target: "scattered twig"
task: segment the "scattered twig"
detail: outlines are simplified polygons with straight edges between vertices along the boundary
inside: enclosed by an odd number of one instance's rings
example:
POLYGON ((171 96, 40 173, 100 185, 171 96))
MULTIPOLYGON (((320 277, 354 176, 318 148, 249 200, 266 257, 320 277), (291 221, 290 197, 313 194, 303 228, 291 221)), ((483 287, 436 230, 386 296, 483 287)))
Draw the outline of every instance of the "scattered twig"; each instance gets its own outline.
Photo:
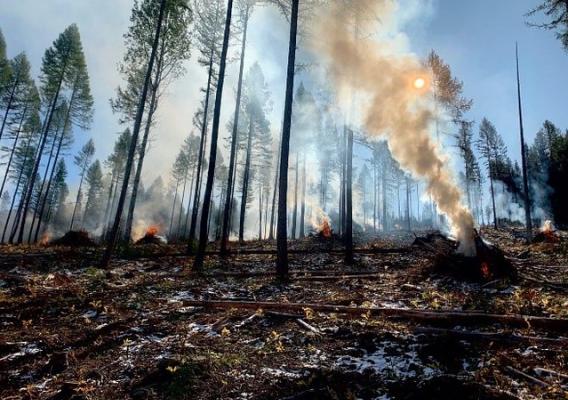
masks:
POLYGON ((536 378, 521 371, 510 366, 506 366, 505 369, 510 372, 518 376, 522 377, 531 382, 540 386, 544 387, 548 387, 549 385, 548 383, 536 378))
POLYGON ((298 324, 310 331, 318 335, 322 335, 322 333, 320 330, 304 321, 303 319, 299 318, 296 319, 296 320, 298 324))
POLYGON ((534 336, 528 336, 513 334, 493 332, 476 332, 453 329, 447 329, 424 327, 418 327, 413 331, 417 334, 427 334, 442 335, 452 337, 459 339, 476 340, 498 341, 514 343, 540 343, 550 345, 568 346, 568 339, 562 338, 550 338, 534 336))

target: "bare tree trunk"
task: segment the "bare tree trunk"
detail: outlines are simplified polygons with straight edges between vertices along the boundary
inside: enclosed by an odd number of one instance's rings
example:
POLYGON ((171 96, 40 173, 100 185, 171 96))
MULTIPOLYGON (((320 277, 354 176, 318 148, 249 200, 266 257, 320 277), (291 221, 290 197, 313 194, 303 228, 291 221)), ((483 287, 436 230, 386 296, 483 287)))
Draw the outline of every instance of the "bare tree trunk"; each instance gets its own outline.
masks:
POLYGON ((245 221, 248 192, 250 172, 252 145, 253 123, 253 119, 251 115, 248 134, 247 143, 247 149, 244 174, 243 175, 242 191, 240 212, 239 227, 239 241, 241 245, 244 240, 244 227, 245 221))
POLYGON ((109 242, 101 262, 101 267, 107 267, 110 261, 117 239, 125 201, 128 189, 128 185, 134 160, 140 130, 149 88, 151 81, 151 76, 158 48, 163 19, 165 10, 166 0, 161 0, 159 14, 150 58, 146 72, 144 84, 138 107, 127 160, 125 168, 124 179, 117 207, 115 218, 109 237, 109 242))
MULTIPOLYGON (((232 193, 234 183, 233 178, 234 170, 236 170, 236 160, 238 127, 240 114, 242 91, 243 77, 246 46, 248 26, 249 12, 249 7, 247 2, 246 14, 244 22, 242 42, 237 93, 234 117, 231 141, 231 145, 229 167, 227 187, 226 189, 227 193, 232 193)), ((224 254, 227 253, 227 248, 230 232, 230 220, 232 204, 232 196, 226 196, 223 218, 223 225, 220 251, 224 254)))
POLYGON ((173 223, 175 215, 176 206, 178 193, 179 181, 180 180, 176 180, 175 191, 171 214, 169 227, 168 232, 168 239, 171 240, 173 229, 173 223))
POLYGON ((521 89, 519 63, 518 46, 517 44, 516 51, 517 83, 519 119, 520 127, 520 137, 521 147, 524 193, 524 199, 526 223, 527 241, 532 240, 532 222, 530 200, 530 194, 528 178, 528 174, 524 133, 523 121, 522 106, 521 89))
POLYGON ((377 178, 377 164, 375 161, 373 164, 373 230, 375 234, 377 231, 377 200, 378 190, 377 183, 378 185, 377 178))
POLYGON ((382 181, 381 185, 382 195, 382 228, 383 232, 386 232, 389 228, 387 212, 387 194, 386 187, 387 189, 386 174, 386 169, 384 164, 383 163, 382 176, 382 181))
POLYGON ((411 231, 411 223, 410 214, 411 210, 410 185, 410 181, 408 177, 406 177, 406 215, 407 229, 410 233, 411 231))
POLYGON ((346 251, 345 254, 345 264, 350 265, 354 262, 353 255, 353 230, 352 207, 352 185, 353 163, 353 131, 348 128, 347 155, 347 166, 346 189, 346 219, 345 242, 346 251))
POLYGON ((273 189, 271 210, 270 225, 269 240, 274 240, 274 227, 275 217, 276 201, 278 186, 279 169, 280 161, 280 152, 278 152, 278 159, 275 168, 275 175, 273 189))
POLYGON ((294 86, 298 20, 299 4, 299 0, 292 0, 289 47, 287 71, 286 92, 284 118, 281 147, 279 187, 278 213, 277 234, 277 264, 276 269, 277 273, 281 279, 287 279, 288 275, 287 231, 287 197, 288 177, 289 149, 292 115, 292 107, 294 86))
POLYGON ((299 237, 304 239, 305 235, 305 219, 306 197, 306 155, 304 150, 303 156, 303 160, 302 183, 302 199, 300 217, 300 230, 299 237))
POLYGON ((207 134, 208 118, 209 106, 213 72, 213 61, 214 49, 212 49, 209 62, 208 80, 207 84, 201 135, 197 169, 196 178, 196 184, 194 190, 194 196, 193 201, 189 236, 188 253, 193 253, 194 249, 195 236, 199 209, 201 186, 202 171, 207 134))
POLYGON ((262 225, 263 221, 262 214, 262 206, 263 208, 262 199, 262 187, 259 183, 259 190, 258 188, 259 194, 258 192, 259 202, 259 231, 258 240, 261 241, 262 239, 262 225))
POLYGON ((188 169, 187 171, 185 171, 184 181, 182 190, 182 194, 180 202, 180 206, 178 218, 178 221, 176 229, 176 236, 175 234, 176 239, 179 239, 181 234, 182 227, 183 211, 183 205, 185 200, 185 196, 187 187, 187 183, 189 171, 188 169))
POLYGON ((295 173, 294 190, 294 205, 292 217, 292 227, 291 238, 296 240, 297 226, 298 201, 298 180, 299 172, 298 174, 299 164, 299 157, 296 153, 295 173))
POLYGON ((227 13, 222 52, 220 62, 219 76, 217 88, 213 122, 209 165, 201 218, 201 222, 198 249, 193 267, 199 272, 202 268, 208 239, 207 230, 207 224, 213 188, 217 153, 217 145, 219 130, 222 99, 228 48, 230 36, 230 30, 233 4, 233 0, 228 0, 227 13))

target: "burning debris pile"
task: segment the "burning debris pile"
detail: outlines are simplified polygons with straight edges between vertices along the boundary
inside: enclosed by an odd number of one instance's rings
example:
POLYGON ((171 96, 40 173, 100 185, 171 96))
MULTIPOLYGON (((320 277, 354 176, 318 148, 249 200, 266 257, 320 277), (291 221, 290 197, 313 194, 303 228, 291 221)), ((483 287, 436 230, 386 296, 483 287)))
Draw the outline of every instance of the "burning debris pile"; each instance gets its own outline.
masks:
POLYGON ((60 238, 55 240, 50 243, 50 245, 57 246, 80 247, 94 247, 98 245, 91 239, 86 231, 81 230, 79 231, 70 231, 60 238))
POLYGON ((412 245, 421 247, 434 254, 434 269, 442 273, 450 274, 459 278, 481 282, 488 282, 497 279, 502 279, 506 278, 515 280, 517 276, 516 269, 506 257, 502 250, 486 241, 476 232, 474 239, 476 254, 475 256, 466 256, 459 252, 459 243, 453 240, 448 238, 437 231, 424 237, 417 237, 412 245))
POLYGON ((533 243, 556 243, 560 242, 560 238, 555 229, 554 225, 551 220, 546 220, 543 225, 540 229, 539 233, 532 239, 533 243))
POLYGON ((332 230, 330 217, 321 209, 317 209, 315 214, 311 217, 310 223, 312 227, 313 236, 324 239, 329 239, 333 238, 333 230, 332 230))
POLYGON ((152 225, 146 231, 144 236, 135 242, 136 245, 163 245, 167 243, 164 237, 158 235, 160 229, 156 226, 152 225))

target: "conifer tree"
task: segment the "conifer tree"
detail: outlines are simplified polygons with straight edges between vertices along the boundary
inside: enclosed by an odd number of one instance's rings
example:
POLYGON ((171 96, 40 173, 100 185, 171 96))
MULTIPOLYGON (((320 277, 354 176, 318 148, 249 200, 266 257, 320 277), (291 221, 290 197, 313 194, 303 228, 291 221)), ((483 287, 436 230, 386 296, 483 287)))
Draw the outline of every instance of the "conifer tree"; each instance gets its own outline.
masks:
POLYGON ((80 181, 78 187, 77 194, 71 219, 69 230, 73 230, 75 219, 80 209, 81 200, 82 196, 82 188, 85 177, 91 165, 91 161, 95 151, 94 141, 91 138, 82 148, 80 152, 75 156, 74 161, 75 164, 79 170, 80 181))

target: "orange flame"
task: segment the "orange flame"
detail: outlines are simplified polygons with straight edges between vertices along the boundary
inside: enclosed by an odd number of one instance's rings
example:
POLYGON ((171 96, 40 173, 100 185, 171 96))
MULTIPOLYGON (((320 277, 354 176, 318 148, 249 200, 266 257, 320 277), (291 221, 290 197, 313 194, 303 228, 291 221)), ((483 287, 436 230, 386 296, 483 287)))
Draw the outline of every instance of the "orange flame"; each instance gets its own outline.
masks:
POLYGON ((332 234, 331 226, 330 225, 328 220, 326 219, 325 218, 322 222, 322 224, 320 227, 320 231, 321 235, 325 238, 331 238, 332 234))
POLYGON ((147 229, 146 234, 146 236, 155 236, 157 235, 159 231, 159 227, 154 225, 152 225, 147 229))
POLYGON ((47 232, 43 234, 39 242, 40 245, 44 246, 48 244, 49 244, 50 240, 51 240, 51 236, 47 232))

